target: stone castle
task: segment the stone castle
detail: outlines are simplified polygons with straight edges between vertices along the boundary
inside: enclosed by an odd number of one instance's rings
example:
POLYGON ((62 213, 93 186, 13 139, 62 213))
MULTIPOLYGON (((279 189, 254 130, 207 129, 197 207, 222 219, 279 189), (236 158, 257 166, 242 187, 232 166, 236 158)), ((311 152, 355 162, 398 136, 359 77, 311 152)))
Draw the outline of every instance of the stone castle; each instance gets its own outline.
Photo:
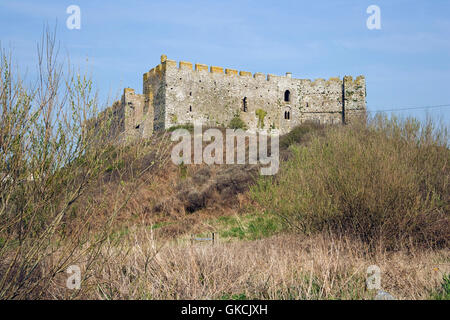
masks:
POLYGON ((121 99, 100 114, 98 118, 91 122, 97 126, 107 118, 109 122, 108 136, 127 140, 132 139, 149 137, 155 132, 179 125, 201 122, 204 126, 228 127, 232 119, 238 117, 244 122, 248 130, 254 132, 259 131, 285 133, 305 121, 311 121, 327 124, 344 124, 365 116, 366 108, 366 93, 365 78, 359 75, 355 80, 351 77, 309 80, 292 78, 292 74, 287 72, 285 76, 267 75, 224 68, 196 63, 193 69, 193 63, 182 61, 178 64, 162 55, 160 64, 143 75, 143 94, 137 94, 133 89, 125 88, 121 99))

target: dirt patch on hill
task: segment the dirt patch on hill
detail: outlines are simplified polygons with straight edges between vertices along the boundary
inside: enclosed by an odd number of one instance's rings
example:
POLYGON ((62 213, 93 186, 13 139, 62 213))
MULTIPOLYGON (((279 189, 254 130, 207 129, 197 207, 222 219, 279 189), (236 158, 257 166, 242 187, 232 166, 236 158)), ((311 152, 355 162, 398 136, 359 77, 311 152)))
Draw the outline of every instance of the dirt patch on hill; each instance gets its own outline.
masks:
POLYGON ((205 208, 219 206, 225 206, 232 207, 236 205, 237 201, 237 195, 246 191, 250 185, 256 180, 258 173, 258 166, 233 165, 223 167, 205 166, 196 171, 193 175, 180 181, 174 188, 175 193, 171 196, 157 203, 154 207, 154 211, 167 213, 180 212, 192 213, 205 208))

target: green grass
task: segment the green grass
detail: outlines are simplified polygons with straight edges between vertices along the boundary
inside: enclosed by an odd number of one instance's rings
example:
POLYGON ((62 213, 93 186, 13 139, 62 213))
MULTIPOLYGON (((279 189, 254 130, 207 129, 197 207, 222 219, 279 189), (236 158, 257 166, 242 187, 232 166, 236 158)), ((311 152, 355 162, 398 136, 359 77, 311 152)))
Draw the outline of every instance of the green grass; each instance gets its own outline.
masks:
POLYGON ((218 218, 215 223, 218 229, 219 235, 221 239, 226 238, 234 238, 242 240, 254 240, 269 237, 281 231, 282 227, 278 217, 271 215, 259 213, 253 213, 240 216, 225 216, 218 218))
POLYGON ((431 298, 433 300, 450 300, 450 274, 444 274, 440 288, 433 292, 432 291, 431 298))
POLYGON ((240 117, 241 116, 237 116, 233 117, 229 124, 229 128, 234 129, 240 129, 245 130, 247 129, 247 125, 245 123, 240 117))
POLYGON ((149 229, 153 229, 153 230, 164 227, 168 225, 172 224, 175 222, 165 221, 164 222, 160 222, 153 224, 150 226, 149 225, 149 229))

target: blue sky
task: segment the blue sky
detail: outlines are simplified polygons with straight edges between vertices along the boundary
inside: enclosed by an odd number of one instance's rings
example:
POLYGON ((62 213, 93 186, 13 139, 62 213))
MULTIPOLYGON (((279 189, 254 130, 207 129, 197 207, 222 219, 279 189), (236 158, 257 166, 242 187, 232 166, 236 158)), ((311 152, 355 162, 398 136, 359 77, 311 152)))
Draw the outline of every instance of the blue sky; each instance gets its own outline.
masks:
MULTIPOLYGON (((13 49, 16 61, 22 71, 34 72, 36 59, 36 44, 40 37, 45 23, 54 26, 57 20, 57 33, 63 55, 68 54, 73 65, 91 73, 103 100, 108 96, 116 98, 124 87, 132 87, 142 92, 142 74, 158 64, 161 54, 166 53, 169 59, 196 62, 248 71, 283 75, 291 71, 296 78, 327 78, 338 76, 362 74, 366 76, 368 110, 396 109, 402 107, 450 104, 450 1, 439 0, 427 1, 396 0, 264 1, 229 0, 225 1, 74 1, 12 1, 0 0, 0 38, 2 46, 13 49), (73 3, 81 8, 81 30, 66 29, 66 8, 73 3), (381 30, 367 30, 367 7, 373 4, 381 8, 381 30)), ((450 125, 450 107, 428 109, 429 115, 450 125)), ((409 110, 396 113, 402 116, 412 115, 424 120, 427 110, 409 110)))

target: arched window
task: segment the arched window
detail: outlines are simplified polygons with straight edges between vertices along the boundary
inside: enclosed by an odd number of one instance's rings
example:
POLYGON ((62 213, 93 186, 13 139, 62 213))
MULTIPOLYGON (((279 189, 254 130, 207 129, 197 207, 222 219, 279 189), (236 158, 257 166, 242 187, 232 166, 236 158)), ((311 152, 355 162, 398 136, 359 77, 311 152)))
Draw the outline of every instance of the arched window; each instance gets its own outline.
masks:
POLYGON ((290 100, 290 91, 288 90, 286 90, 284 94, 284 100, 285 102, 289 102, 290 100))
POLYGON ((248 110, 247 101, 247 97, 244 97, 242 101, 243 103, 243 112, 247 112, 248 110))
POLYGON ((290 120, 290 111, 285 111, 284 114, 284 119, 289 120, 290 120))

